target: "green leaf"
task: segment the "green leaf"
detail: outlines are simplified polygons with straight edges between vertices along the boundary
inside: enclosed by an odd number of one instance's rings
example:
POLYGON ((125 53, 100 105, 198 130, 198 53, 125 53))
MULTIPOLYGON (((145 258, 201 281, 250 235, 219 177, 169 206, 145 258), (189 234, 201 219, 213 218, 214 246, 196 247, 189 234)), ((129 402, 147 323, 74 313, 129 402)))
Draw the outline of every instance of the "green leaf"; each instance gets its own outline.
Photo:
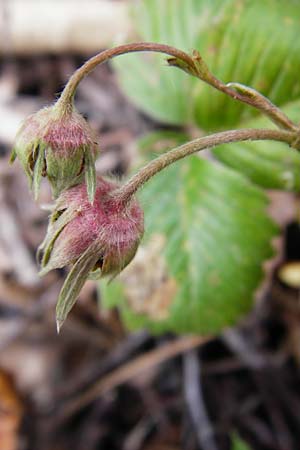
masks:
POLYGON ((99 284, 99 291, 100 307, 104 307, 104 308, 108 309, 119 306, 123 303, 124 299, 124 295, 122 283, 117 279, 116 279, 109 283, 107 280, 102 280, 99 284))
MULTIPOLYGON (((265 188, 280 189, 299 192, 300 188, 300 155, 298 151, 289 147, 285 144, 279 142, 267 141, 259 141, 254 142, 244 142, 227 145, 223 145, 213 149, 214 155, 223 163, 236 170, 244 174, 257 184, 265 188)), ((300 115, 300 99, 288 105, 284 109, 285 113, 295 122, 299 121, 300 115)), ((243 124, 245 127, 254 128, 273 128, 266 117, 260 117, 243 124)))
POLYGON ((159 131, 154 131, 147 134, 138 140, 138 149, 141 154, 146 156, 146 159, 149 159, 149 155, 152 155, 154 157, 161 153, 166 152, 166 149, 171 149, 184 143, 188 141, 189 137, 186 133, 170 130, 157 130, 159 131))
MULTIPOLYGON (((141 194, 141 200, 145 210, 146 245, 148 239, 159 236, 164 245, 157 252, 157 259, 149 259, 146 265, 151 273, 160 266, 164 268, 160 279, 170 300, 166 310, 161 311, 163 298, 158 305, 158 310, 153 312, 153 299, 157 300, 157 295, 149 296, 149 304, 139 305, 142 300, 142 295, 138 295, 134 302, 129 300, 128 292, 132 291, 134 276, 129 266, 114 287, 114 293, 110 292, 110 286, 106 286, 106 303, 120 304, 126 323, 132 328, 148 327, 155 332, 163 332, 170 330, 181 333, 198 333, 205 334, 218 333, 225 327, 233 324, 251 308, 254 291, 263 277, 262 262, 272 255, 271 240, 277 229, 266 214, 267 200, 262 191, 252 185, 242 176, 231 170, 195 156, 175 164, 152 179, 144 188, 141 194), (137 313, 139 306, 144 313, 137 313), (165 284, 169 279, 170 285, 165 284)), ((145 290, 145 278, 141 274, 141 266, 137 266, 135 280, 141 284, 134 289, 145 290)), ((141 262, 147 257, 142 255, 141 262)))
POLYGON ((232 440, 232 445, 231 450, 250 450, 250 447, 242 440, 235 434, 234 433, 232 440))
MULTIPOLYGON (((135 23, 140 39, 169 44, 189 52, 194 48, 198 49, 212 72, 225 82, 239 82, 255 88, 279 105, 300 97, 300 42, 299 38, 300 14, 299 3, 295 0, 281 1, 277 0, 192 0, 144 0, 134 8, 135 23)), ((162 57, 155 55, 126 55, 126 59, 115 60, 121 83, 125 91, 138 106, 156 118, 166 122, 178 124, 195 123, 205 130, 228 127, 239 123, 253 114, 254 110, 227 97, 201 82, 173 68, 166 67, 162 57)))

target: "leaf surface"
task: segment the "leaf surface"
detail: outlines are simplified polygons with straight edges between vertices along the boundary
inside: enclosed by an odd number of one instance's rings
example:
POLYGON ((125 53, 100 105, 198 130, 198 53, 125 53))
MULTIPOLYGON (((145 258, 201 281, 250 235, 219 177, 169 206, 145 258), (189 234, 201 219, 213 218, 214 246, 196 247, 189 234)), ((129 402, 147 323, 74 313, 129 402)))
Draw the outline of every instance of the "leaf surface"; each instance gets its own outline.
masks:
MULTIPOLYGON (((277 0, 188 0, 144 0, 134 8, 134 16, 139 39, 173 45, 188 52, 195 48, 199 50, 210 69, 216 76, 225 82, 240 82, 260 91, 279 106, 300 97, 300 43, 299 39, 300 17, 300 9, 297 0, 281 1, 277 0)), ((138 106, 157 119, 173 124, 194 123, 204 130, 213 130, 234 125, 249 118, 255 111, 249 107, 238 103, 201 82, 175 69, 166 67, 162 56, 147 54, 144 58, 140 55, 126 55, 126 59, 116 60, 120 81, 125 91, 138 106)))
MULTIPOLYGON (((175 289, 165 291, 174 294, 168 306, 166 317, 160 315, 156 321, 151 313, 138 314, 131 309, 124 288, 121 296, 119 287, 114 286, 111 291, 118 296, 117 302, 113 294, 110 298, 110 286, 106 286, 106 299, 108 303, 118 303, 121 307, 127 323, 131 328, 147 327, 157 332, 169 330, 182 333, 191 332, 205 334, 218 333, 225 327, 233 324, 251 308, 254 291, 263 277, 262 262, 272 255, 271 239, 276 234, 276 228, 266 214, 267 201, 265 195, 240 175, 231 170, 195 156, 175 164, 152 179, 144 188, 141 194, 141 202, 145 209, 146 227, 146 238, 152 236, 162 236, 164 244, 159 255, 159 260, 153 260, 148 270, 153 272, 163 258, 166 267, 161 279, 170 279, 175 289)), ((126 289, 126 271, 121 278, 126 289)), ((145 282, 144 278, 140 277, 141 288, 145 282)), ((158 296, 151 295, 149 302, 158 296)))
MULTIPOLYGON (((279 189, 296 192, 300 191, 300 153, 296 150, 288 147, 286 144, 272 141, 258 141, 254 142, 243 142, 219 146, 213 150, 214 155, 223 163, 247 176, 254 182, 260 186, 271 189, 279 189)), ((289 117, 296 122, 300 119, 300 99, 288 105, 284 110, 289 117)), ((244 126, 248 128, 273 128, 265 117, 259 117, 245 123, 244 126)))

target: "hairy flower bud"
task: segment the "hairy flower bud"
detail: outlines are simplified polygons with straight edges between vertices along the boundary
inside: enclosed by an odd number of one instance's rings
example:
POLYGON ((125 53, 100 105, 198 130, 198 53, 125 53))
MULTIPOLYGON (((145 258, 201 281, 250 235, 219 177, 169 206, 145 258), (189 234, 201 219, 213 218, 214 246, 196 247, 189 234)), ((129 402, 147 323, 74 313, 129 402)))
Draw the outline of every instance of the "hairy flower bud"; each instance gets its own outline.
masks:
POLYGON ((87 276, 96 274, 100 277, 105 275, 116 276, 131 261, 135 254, 143 234, 143 212, 137 201, 133 198, 128 205, 120 205, 118 198, 111 195, 119 186, 116 182, 98 177, 96 187, 95 199, 93 205, 89 202, 85 187, 81 184, 64 191, 57 200, 51 216, 46 237, 39 250, 42 255, 41 262, 41 276, 53 269, 61 268, 67 265, 73 265, 61 291, 57 306, 57 322, 59 326, 63 323, 68 313, 74 304, 87 276))
POLYGON ((55 105, 42 109, 25 120, 17 134, 11 157, 11 163, 18 157, 28 178, 35 197, 37 199, 42 176, 47 176, 52 188, 55 199, 63 190, 80 182, 84 172, 90 201, 93 201, 95 189, 95 166, 96 146, 94 134, 86 121, 73 107, 68 110, 62 111, 55 105))

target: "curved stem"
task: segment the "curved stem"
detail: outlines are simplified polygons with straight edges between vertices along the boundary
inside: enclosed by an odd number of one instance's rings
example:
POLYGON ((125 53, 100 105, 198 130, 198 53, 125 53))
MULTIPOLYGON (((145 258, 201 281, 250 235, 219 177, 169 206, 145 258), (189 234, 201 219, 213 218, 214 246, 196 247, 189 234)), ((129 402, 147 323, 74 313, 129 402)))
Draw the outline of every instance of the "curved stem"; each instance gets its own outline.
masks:
POLYGON ((198 51, 194 50, 192 54, 192 58, 194 62, 194 66, 183 64, 181 60, 173 57, 168 59, 169 65, 177 67, 200 79, 216 89, 232 98, 255 108, 262 112, 280 128, 299 132, 299 126, 297 125, 291 120, 275 105, 267 98, 254 89, 239 83, 233 83, 233 82, 226 84, 212 74, 198 51))
POLYGON ((82 79, 90 73, 97 66, 117 56, 129 53, 138 52, 156 52, 165 54, 172 57, 168 59, 169 64, 180 68, 210 85, 216 89, 233 98, 249 105, 259 110, 267 115, 275 124, 281 128, 292 131, 299 131, 299 127, 294 123, 278 108, 260 93, 244 86, 243 90, 239 89, 240 84, 234 83, 224 84, 211 73, 198 52, 195 50, 191 56, 185 52, 174 47, 162 44, 147 42, 137 42, 139 43, 124 44, 101 52, 90 59, 78 69, 73 74, 66 85, 57 104, 61 114, 68 112, 72 106, 73 99, 77 88, 82 79))
POLYGON ((275 105, 267 98, 257 91, 237 83, 231 83, 225 84, 212 75, 210 79, 206 81, 216 89, 235 99, 247 104, 259 110, 272 120, 280 128, 292 131, 299 131, 299 127, 275 105))
POLYGON ((128 203, 132 197, 148 180, 168 166, 179 160, 199 151, 227 143, 251 140, 271 140, 284 142, 290 145, 294 143, 297 137, 296 133, 283 130, 253 129, 241 129, 239 130, 230 130, 221 132, 208 136, 198 138, 180 146, 161 155, 142 168, 120 188, 114 192, 114 197, 118 203, 124 205, 128 203))
POLYGON ((93 70, 97 66, 113 58, 127 53, 148 51, 162 53, 176 58, 193 71, 194 69, 194 59, 186 53, 173 47, 167 45, 148 42, 141 42, 139 43, 134 43, 121 45, 101 52, 90 59, 82 66, 76 70, 67 83, 57 104, 63 107, 64 106, 67 108, 72 101, 77 87, 81 80, 93 70))

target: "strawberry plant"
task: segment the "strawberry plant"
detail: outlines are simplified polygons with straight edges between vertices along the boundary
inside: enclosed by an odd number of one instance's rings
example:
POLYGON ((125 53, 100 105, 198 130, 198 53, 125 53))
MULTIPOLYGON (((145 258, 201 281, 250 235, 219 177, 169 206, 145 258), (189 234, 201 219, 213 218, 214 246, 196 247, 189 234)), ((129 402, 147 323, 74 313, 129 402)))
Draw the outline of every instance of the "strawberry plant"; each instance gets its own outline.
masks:
POLYGON ((41 275, 53 269, 71 265, 71 269, 60 294, 57 306, 57 325, 61 326, 75 302, 86 278, 90 276, 116 278, 110 283, 100 282, 102 304, 108 307, 118 305, 129 328, 147 327, 155 332, 214 334, 233 324, 251 308, 255 292, 263 277, 263 263, 273 255, 272 240, 279 230, 267 213, 268 202, 265 187, 298 192, 300 184, 300 128, 296 122, 299 117, 300 80, 298 75, 300 62, 297 40, 299 21, 297 4, 291 0, 285 5, 278 1, 259 2, 168 0, 162 3, 157 0, 147 0, 137 6, 135 13, 141 39, 149 41, 123 45, 102 52, 92 58, 73 74, 56 104, 37 113, 26 121, 18 134, 12 156, 20 159, 37 198, 41 176, 48 177, 55 201, 46 237, 41 247, 41 275), (152 135, 142 142, 143 148, 155 148, 157 142, 172 141, 174 148, 165 148, 157 157, 146 151, 145 164, 123 183, 96 177, 94 164, 98 149, 93 132, 74 107, 74 96, 78 85, 97 65, 117 56, 142 51, 168 55, 167 64, 173 68, 167 69, 159 57, 128 55, 115 63, 121 84, 135 104, 157 119, 181 127, 178 133, 152 135), (188 135, 191 128, 197 131, 197 138, 188 135), (206 150, 204 159, 196 153, 206 150))

